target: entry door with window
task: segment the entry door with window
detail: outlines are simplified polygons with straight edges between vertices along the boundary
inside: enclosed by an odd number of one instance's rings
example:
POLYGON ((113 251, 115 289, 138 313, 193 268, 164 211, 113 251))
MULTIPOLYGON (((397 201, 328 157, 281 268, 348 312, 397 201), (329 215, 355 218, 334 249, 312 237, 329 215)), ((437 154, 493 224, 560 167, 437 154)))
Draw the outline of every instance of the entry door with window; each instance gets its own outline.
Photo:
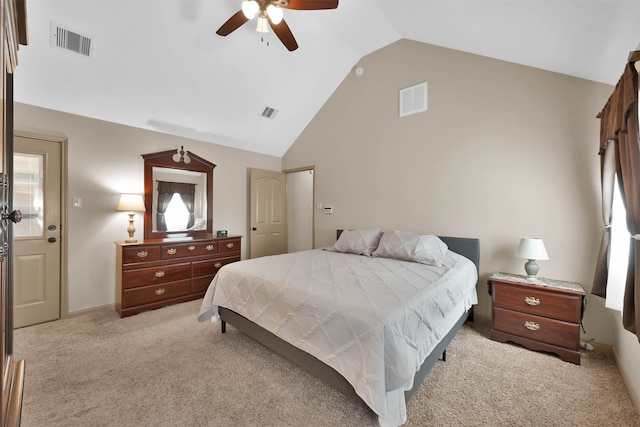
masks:
POLYGON ((61 217, 60 213, 61 183, 61 143, 22 136, 15 136, 13 206, 22 212, 23 220, 14 226, 14 327, 20 327, 58 319, 60 315, 60 295, 61 217))

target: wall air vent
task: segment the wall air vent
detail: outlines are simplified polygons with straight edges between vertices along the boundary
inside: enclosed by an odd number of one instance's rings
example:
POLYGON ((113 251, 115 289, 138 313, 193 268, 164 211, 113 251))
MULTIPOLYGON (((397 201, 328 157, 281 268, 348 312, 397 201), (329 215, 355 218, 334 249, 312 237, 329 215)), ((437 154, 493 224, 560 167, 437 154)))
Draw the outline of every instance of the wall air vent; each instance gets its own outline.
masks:
POLYGON ((273 119, 277 112, 278 111, 273 108, 266 106, 263 111, 261 115, 263 117, 269 119, 273 119))
POLYGON ((401 89, 399 93, 399 116, 402 117, 420 112, 427 111, 427 81, 404 89, 401 89))
POLYGON ((89 37, 67 29, 51 21, 50 34, 50 42, 51 46, 58 47, 87 57, 91 56, 92 41, 89 37))

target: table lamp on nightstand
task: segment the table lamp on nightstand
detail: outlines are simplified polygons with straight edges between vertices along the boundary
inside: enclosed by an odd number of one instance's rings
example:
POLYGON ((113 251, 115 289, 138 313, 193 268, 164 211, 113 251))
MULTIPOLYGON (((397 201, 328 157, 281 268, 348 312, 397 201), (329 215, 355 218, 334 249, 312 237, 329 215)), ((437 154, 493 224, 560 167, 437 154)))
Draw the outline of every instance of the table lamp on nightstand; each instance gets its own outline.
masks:
POLYGON ((536 260, 547 260, 549 259, 543 240, 540 238, 522 238, 516 251, 515 256, 529 260, 525 264, 525 270, 528 277, 535 277, 538 272, 539 268, 536 260))

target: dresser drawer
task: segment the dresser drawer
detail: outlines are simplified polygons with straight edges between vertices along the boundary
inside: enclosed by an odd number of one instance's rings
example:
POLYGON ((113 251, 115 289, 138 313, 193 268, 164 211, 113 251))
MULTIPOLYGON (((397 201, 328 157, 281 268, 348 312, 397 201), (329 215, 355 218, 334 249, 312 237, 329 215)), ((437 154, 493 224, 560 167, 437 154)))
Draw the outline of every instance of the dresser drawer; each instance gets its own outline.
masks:
POLYGON ((235 257, 222 258, 214 260, 200 261, 192 263, 192 292, 204 292, 208 287, 220 268, 225 265, 234 262, 239 261, 241 257, 237 256, 235 257))
POLYGON ((187 279, 191 277, 191 263, 183 263, 178 264, 130 270, 122 272, 123 278, 123 288, 128 289, 143 286, 175 281, 183 279, 187 279))
POLYGON ((494 307, 493 310, 493 329, 514 335, 574 350, 579 350, 579 339, 580 333, 578 324, 513 311, 494 307))
POLYGON ((205 276, 201 276, 192 278, 191 289, 191 293, 196 293, 205 292, 208 288, 212 280, 214 279, 215 275, 209 275, 205 276))
POLYGON ((225 265, 234 262, 241 260, 239 257, 228 257, 226 258, 222 258, 211 260, 200 261, 196 261, 192 263, 192 277, 195 277, 207 275, 215 275, 220 268, 225 265))
POLYGON ((156 246, 142 246, 124 247, 122 251, 122 260, 123 264, 127 264, 140 262, 155 261, 160 259, 160 245, 156 246))
POLYGON ((225 240, 218 242, 218 249, 219 253, 224 253, 239 252, 240 250, 241 244, 240 239, 232 239, 228 240, 225 240))
POLYGON ((206 255, 218 253, 218 242, 214 241, 204 242, 184 243, 169 245, 163 245, 161 251, 161 259, 171 259, 206 255))
POLYGON ((157 285, 140 287, 139 288, 124 290, 123 295, 122 308, 126 308, 157 302, 190 294, 190 289, 191 279, 174 282, 165 283, 157 285))
POLYGON ((546 291, 543 289, 510 284, 494 281, 493 284, 493 306, 499 307, 551 318, 576 323, 580 323, 581 318, 582 296, 576 294, 564 293, 555 291, 546 291))

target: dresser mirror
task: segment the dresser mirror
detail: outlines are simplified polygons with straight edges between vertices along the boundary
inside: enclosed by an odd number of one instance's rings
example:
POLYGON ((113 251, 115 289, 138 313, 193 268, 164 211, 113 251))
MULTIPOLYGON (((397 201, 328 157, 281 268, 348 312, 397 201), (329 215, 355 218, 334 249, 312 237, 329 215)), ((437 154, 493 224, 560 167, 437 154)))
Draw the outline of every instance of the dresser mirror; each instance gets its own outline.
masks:
POLYGON ((144 239, 171 238, 200 238, 209 237, 212 233, 212 217, 213 171, 216 165, 192 153, 185 151, 183 147, 178 150, 172 150, 142 155, 144 162, 145 211, 144 234, 144 239))

